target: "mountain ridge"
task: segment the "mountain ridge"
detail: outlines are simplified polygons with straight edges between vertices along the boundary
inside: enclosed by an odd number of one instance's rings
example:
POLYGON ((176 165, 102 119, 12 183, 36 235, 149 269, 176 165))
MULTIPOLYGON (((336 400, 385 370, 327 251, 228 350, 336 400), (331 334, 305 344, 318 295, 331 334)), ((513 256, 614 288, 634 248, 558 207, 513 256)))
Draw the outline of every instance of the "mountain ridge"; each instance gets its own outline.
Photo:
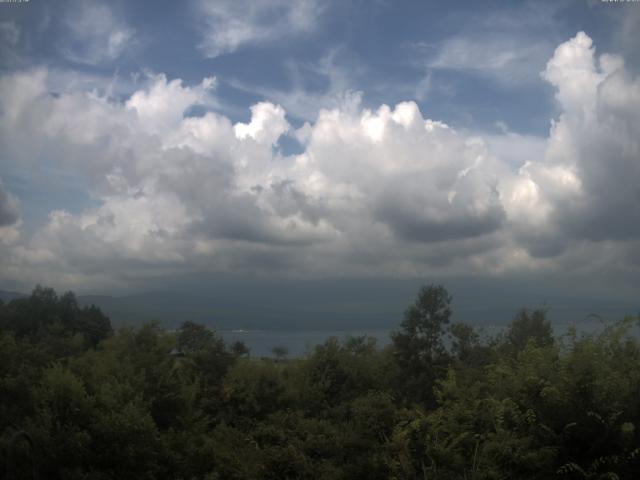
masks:
MULTIPOLYGON (((290 294, 286 289, 269 289, 260 292, 244 291, 229 287, 198 291, 146 291, 124 295, 91 294, 77 295, 78 303, 83 306, 94 304, 110 317, 114 325, 137 325, 154 320, 168 328, 175 328, 188 319, 221 330, 319 330, 390 329, 398 326, 407 307, 413 300, 410 291, 373 291, 369 294, 364 290, 344 291, 338 289, 320 296, 310 287, 298 286, 296 291, 290 294)), ((463 321, 477 326, 488 325, 503 325, 509 322, 520 308, 548 308, 550 320, 555 323, 585 322, 592 313, 610 321, 638 311, 630 302, 618 302, 580 298, 560 297, 531 302, 508 297, 502 304, 486 304, 478 293, 474 296, 454 295, 453 310, 453 321, 463 321)), ((5 302, 29 296, 20 292, 0 289, 0 298, 5 302)))

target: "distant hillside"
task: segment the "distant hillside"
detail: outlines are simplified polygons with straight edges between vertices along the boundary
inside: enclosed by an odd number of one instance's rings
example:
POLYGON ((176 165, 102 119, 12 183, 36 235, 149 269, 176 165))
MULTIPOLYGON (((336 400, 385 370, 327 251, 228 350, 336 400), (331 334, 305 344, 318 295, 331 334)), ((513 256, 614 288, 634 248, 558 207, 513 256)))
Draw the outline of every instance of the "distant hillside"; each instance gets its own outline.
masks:
POLYGON ((0 290, 0 299, 4 302, 8 302, 15 299, 19 298, 23 298, 27 296, 27 295, 19 292, 9 291, 0 290))
MULTIPOLYGON (((78 300, 81 305, 95 304, 107 314, 115 325, 133 325, 155 320, 167 328, 175 328, 187 319, 218 329, 273 330, 359 330, 392 329, 398 327, 405 309, 414 301, 417 288, 409 284, 381 285, 363 282, 351 283, 334 283, 282 284, 254 286, 221 285, 197 291, 155 291, 122 296, 96 295, 79 295, 78 300)), ((536 308, 545 305, 552 323, 586 323, 590 314, 596 314, 606 320, 620 319, 626 314, 636 314, 638 307, 629 303, 583 298, 550 297, 523 292, 515 292, 505 288, 501 302, 486 303, 485 298, 496 298, 495 294, 485 294, 477 289, 452 288, 454 321, 463 321, 476 325, 503 325, 509 322, 521 307, 536 308)), ((26 295, 18 292, 0 291, 0 297, 6 302, 26 295)))
MULTIPOLYGON (((78 301, 82 306, 95 305, 108 315, 115 325, 135 325, 150 321, 159 321, 165 326, 171 328, 179 326, 186 319, 206 324, 218 329, 309 329, 380 328, 395 326, 404 305, 387 306, 374 303, 367 304, 354 302, 322 302, 326 299, 318 298, 313 302, 301 295, 277 305, 280 300, 276 298, 269 301, 263 298, 252 298, 251 301, 243 300, 228 290, 221 290, 205 294, 194 294, 175 292, 150 292, 125 296, 93 295, 78 295, 78 301)), ((0 298, 5 302, 29 296, 19 292, 0 291, 0 298)))
POLYGON ((396 325, 405 305, 383 305, 374 303, 368 304, 355 302, 329 301, 318 299, 314 302, 304 302, 299 298, 292 298, 288 301, 257 299, 242 300, 226 292, 213 292, 208 295, 171 292, 148 292, 148 293, 119 297, 96 295, 78 297, 80 304, 96 304, 109 316, 115 324, 134 324, 151 320, 157 320, 167 327, 175 327, 185 320, 197 321, 219 329, 319 329, 364 328, 382 328, 396 325))

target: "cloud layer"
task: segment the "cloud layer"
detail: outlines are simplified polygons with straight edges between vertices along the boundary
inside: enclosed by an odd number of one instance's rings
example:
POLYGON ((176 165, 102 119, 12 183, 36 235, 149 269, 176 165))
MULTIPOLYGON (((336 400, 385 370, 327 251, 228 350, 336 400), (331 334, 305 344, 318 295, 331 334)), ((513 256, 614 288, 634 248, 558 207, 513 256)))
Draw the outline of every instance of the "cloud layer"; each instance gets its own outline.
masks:
MULTIPOLYGON (((78 90, 52 95, 47 68, 5 74, 0 80, 0 138, 10 162, 23 165, 47 163, 82 176, 97 206, 74 213, 61 209, 52 210, 46 223, 29 235, 17 234, 18 218, 14 198, 0 188, 0 228, 11 225, 15 234, 2 244, 2 281, 46 281, 43 275, 55 276, 62 283, 105 286, 169 274, 201 272, 241 272, 290 276, 386 276, 502 274, 619 268, 638 272, 640 228, 640 82, 626 71, 621 57, 596 54, 590 38, 582 32, 558 47, 541 76, 554 87, 561 114, 553 123, 547 139, 526 138, 506 133, 489 137, 459 130, 424 115, 413 101, 371 110, 362 106, 359 95, 346 95, 338 105, 319 111, 316 121, 294 129, 282 107, 268 101, 253 105, 249 120, 236 123, 209 108, 203 116, 188 116, 193 107, 216 105, 216 80, 209 77, 193 87, 161 75, 151 76, 145 86, 123 100, 78 90), (300 154, 283 155, 280 143, 285 137, 300 144, 300 154)), ((215 30, 204 48, 211 57, 271 34, 249 35, 215 30)), ((285 19, 303 23, 295 5, 287 3, 285 19)), ((223 21, 226 10, 212 7, 211 18, 223 21)), ((251 22, 268 14, 260 10, 245 17, 251 22)), ((238 32, 250 31, 232 22, 238 32)))

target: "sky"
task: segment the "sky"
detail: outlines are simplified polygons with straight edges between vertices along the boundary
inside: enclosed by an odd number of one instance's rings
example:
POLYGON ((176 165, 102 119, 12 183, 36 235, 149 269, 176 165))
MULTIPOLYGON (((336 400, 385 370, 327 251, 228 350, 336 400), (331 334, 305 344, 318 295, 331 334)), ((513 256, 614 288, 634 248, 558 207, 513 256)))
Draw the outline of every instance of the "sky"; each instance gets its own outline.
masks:
POLYGON ((28 291, 37 283, 83 292, 117 293, 211 285, 232 278, 235 285, 325 285, 337 282, 389 285, 394 282, 459 284, 488 293, 477 302, 499 302, 505 285, 520 285, 520 292, 637 303, 640 286, 640 2, 574 1, 484 2, 271 0, 114 2, 26 0, 0 4, 0 289, 28 291))

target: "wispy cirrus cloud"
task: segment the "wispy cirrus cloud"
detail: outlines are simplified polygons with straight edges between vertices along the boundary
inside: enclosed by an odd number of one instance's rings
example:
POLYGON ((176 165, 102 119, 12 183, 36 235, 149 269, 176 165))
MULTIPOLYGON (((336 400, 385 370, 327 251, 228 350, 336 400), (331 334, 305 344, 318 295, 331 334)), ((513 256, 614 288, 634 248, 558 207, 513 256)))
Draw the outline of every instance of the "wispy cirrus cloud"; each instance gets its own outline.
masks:
POLYGON ((74 62, 92 65, 112 61, 120 57, 131 45, 135 37, 135 30, 124 20, 118 17, 109 4, 96 1, 77 1, 70 4, 63 22, 67 34, 61 38, 59 45, 60 50, 64 57, 74 62))
POLYGON ((545 62, 553 48, 553 43, 543 40, 532 41, 526 38, 515 38, 507 35, 471 36, 465 34, 448 38, 437 46, 425 45, 417 46, 425 52, 428 58, 426 65, 429 70, 455 71, 491 79, 505 86, 515 86, 540 81, 538 74, 544 67, 545 62))
POLYGON ((456 72, 492 80, 504 87, 511 87, 539 82, 539 72, 543 70, 546 62, 552 53, 557 43, 558 22, 555 15, 563 8, 561 4, 533 2, 524 2, 489 12, 482 17, 461 15, 456 21, 457 29, 448 37, 433 43, 420 43, 416 46, 422 57, 428 70, 456 72))
POLYGON ((19 59, 18 48, 21 38, 21 28, 13 21, 2 21, 0 24, 0 60, 6 65, 10 65, 16 63, 19 59))
POLYGON ((364 75, 364 70, 354 57, 342 58, 344 53, 340 47, 329 49, 316 63, 307 62, 303 63, 290 61, 285 62, 286 70, 291 83, 285 88, 270 87, 255 83, 233 79, 228 79, 229 84, 236 89, 260 96, 267 100, 273 101, 283 106, 288 114, 299 120, 308 121, 315 121, 321 109, 343 108, 348 105, 359 104, 362 99, 362 91, 355 86, 360 84, 358 78, 364 75))
POLYGON ((321 3, 316 0, 265 0, 257 2, 249 0, 227 0, 212 2, 199 0, 194 4, 201 26, 202 39, 198 47, 206 57, 211 58, 227 53, 233 52, 243 46, 260 44, 311 32, 316 28, 319 17, 323 9, 321 3))

